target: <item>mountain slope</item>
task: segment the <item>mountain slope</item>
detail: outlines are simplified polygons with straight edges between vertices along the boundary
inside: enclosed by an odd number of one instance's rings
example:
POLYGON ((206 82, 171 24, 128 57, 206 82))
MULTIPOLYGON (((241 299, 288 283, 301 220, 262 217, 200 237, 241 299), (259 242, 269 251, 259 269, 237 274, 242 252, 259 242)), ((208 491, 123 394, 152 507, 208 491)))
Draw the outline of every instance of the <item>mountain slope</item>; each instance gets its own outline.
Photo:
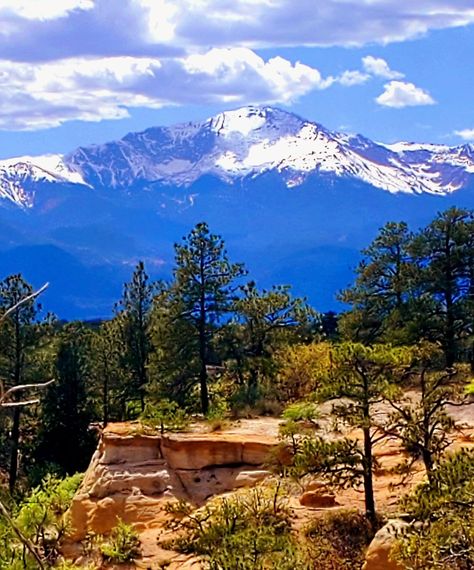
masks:
POLYGON ((311 175, 320 174, 362 181, 377 188, 391 192, 446 194, 467 186, 474 175, 474 149, 470 144, 456 147, 402 143, 391 145, 378 144, 360 135, 355 136, 329 131, 319 124, 307 121, 285 111, 269 107, 245 107, 237 110, 222 113, 203 122, 189 123, 168 127, 154 127, 140 133, 131 133, 118 141, 95 146, 80 148, 65 156, 23 157, 0 161, 0 197, 23 207, 34 207, 38 184, 80 185, 99 190, 135 192, 152 187, 157 184, 186 189, 202 177, 210 174, 225 183, 232 184, 269 172, 275 172, 288 188, 301 186, 311 175))
POLYGON ((116 142, 79 149, 66 156, 50 155, 0 161, 0 277, 21 271, 34 285, 52 282, 44 303, 64 318, 88 318, 108 315, 135 263, 142 258, 153 278, 170 278, 174 264, 173 245, 198 222, 206 220, 213 231, 223 235, 231 258, 246 263, 252 278, 265 288, 277 283, 292 283, 297 294, 307 296, 318 310, 338 309, 334 294, 352 281, 352 272, 359 259, 358 251, 371 241, 380 227, 389 220, 405 220, 415 229, 429 222, 438 212, 454 205, 474 208, 474 151, 470 145, 455 147, 401 143, 394 145, 377 144, 363 137, 335 133, 287 112, 267 107, 248 107, 219 115, 204 122, 149 129, 141 133, 132 133, 116 142))

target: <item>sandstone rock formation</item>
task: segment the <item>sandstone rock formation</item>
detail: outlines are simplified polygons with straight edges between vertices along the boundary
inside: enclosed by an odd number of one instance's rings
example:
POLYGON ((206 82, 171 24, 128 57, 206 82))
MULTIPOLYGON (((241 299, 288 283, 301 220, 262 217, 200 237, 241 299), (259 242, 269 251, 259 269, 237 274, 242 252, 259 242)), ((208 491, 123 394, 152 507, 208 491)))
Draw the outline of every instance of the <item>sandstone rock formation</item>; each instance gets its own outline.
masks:
POLYGON ((109 532, 116 524, 118 518, 133 524, 141 531, 162 526, 169 517, 165 508, 169 501, 183 499, 199 505, 209 497, 242 487, 251 486, 270 475, 265 467, 270 451, 276 447, 277 441, 274 437, 233 434, 207 434, 199 433, 152 435, 130 432, 130 427, 112 423, 105 431, 80 488, 74 499, 69 513, 72 530, 71 539, 76 541, 81 540, 90 532, 101 534, 109 532))

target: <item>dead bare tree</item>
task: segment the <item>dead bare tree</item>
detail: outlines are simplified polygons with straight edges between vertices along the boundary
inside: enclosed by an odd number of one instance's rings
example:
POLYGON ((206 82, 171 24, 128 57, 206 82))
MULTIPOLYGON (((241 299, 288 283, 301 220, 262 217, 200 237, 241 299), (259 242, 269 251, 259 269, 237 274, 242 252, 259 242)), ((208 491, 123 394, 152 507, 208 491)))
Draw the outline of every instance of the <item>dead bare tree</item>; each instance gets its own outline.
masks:
MULTIPOLYGON (((33 389, 43 389, 53 383, 54 379, 43 383, 17 385, 5 391, 4 383, 0 378, 0 408, 10 408, 28 406, 39 402, 39 398, 24 398, 19 400, 11 401, 10 399, 13 394, 23 393, 33 389)), ((39 552, 36 547, 22 532, 11 516, 8 509, 0 499, 0 513, 11 527, 18 538, 29 553, 33 556, 37 563, 40 570, 45 570, 46 567, 39 552)), ((26 296, 0 316, 0 323, 22 305, 33 300, 46 290, 48 282, 39 289, 30 295, 26 296)))

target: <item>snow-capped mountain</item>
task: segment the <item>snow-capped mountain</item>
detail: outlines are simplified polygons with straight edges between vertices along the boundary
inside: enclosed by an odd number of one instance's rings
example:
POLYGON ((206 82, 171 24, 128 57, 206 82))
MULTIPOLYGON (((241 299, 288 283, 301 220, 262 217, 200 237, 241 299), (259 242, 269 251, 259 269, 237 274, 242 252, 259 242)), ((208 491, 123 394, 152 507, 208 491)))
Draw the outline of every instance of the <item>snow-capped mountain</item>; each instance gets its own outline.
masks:
POLYGON ((57 154, 50 154, 36 157, 24 156, 0 161, 0 197, 19 206, 26 207, 33 206, 37 186, 43 183, 57 183, 87 185, 79 172, 67 166, 62 156, 57 154))
POLYGON ((0 161, 0 197, 23 207, 32 207, 35 202, 35 195, 41 183, 79 185, 101 190, 130 191, 159 184, 185 189, 206 175, 211 175, 228 184, 269 173, 276 173, 288 188, 300 186, 311 176, 320 174, 341 179, 354 179, 390 193, 404 193, 446 195, 466 186, 474 175, 474 148, 470 145, 454 147, 441 145, 400 143, 388 145, 374 142, 362 136, 332 132, 317 123, 306 121, 295 115, 277 108, 249 106, 217 115, 203 122, 186 123, 170 127, 154 127, 139 133, 131 133, 116 142, 81 148, 65 156, 55 155, 16 158, 0 161))
POLYGON ((0 161, 0 277, 19 272, 36 286, 51 282, 43 300, 46 307, 62 317, 74 319, 108 316, 137 260, 143 260, 152 277, 169 279, 174 263, 173 245, 189 232, 197 222, 207 221, 212 231, 223 236, 231 258, 245 263, 252 277, 262 288, 281 283, 292 284, 295 294, 306 296, 318 310, 338 309, 334 294, 352 281, 360 250, 369 244, 386 221, 406 221, 413 230, 426 224, 439 212, 451 206, 474 208, 474 147, 467 145, 456 147, 415 143, 381 144, 360 136, 337 133, 287 112, 269 107, 246 107, 199 122, 149 129, 140 133, 132 133, 115 142, 78 149, 67 155, 26 156, 0 161))

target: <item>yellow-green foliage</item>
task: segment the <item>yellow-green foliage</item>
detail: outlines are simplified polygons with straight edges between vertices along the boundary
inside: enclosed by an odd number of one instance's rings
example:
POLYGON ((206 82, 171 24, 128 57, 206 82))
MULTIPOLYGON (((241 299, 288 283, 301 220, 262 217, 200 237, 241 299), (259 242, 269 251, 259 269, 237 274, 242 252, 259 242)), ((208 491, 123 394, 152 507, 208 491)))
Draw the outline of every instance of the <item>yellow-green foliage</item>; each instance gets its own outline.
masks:
POLYGON ((327 343, 314 343, 310 344, 304 344, 290 345, 283 348, 278 351, 275 356, 276 365, 278 370, 277 379, 277 387, 283 401, 289 402, 303 399, 308 397, 318 387, 320 378, 322 373, 330 368, 330 345, 327 343))
POLYGON ((181 524, 184 534, 170 545, 183 552, 197 554, 202 556, 209 570, 293 570, 297 568, 307 568, 299 563, 299 556, 297 545, 291 532, 290 513, 280 495, 279 487, 268 489, 258 488, 240 493, 232 497, 215 501, 203 509, 183 520, 181 524))
POLYGON ((185 410, 179 407, 177 403, 169 400, 163 399, 155 405, 148 403, 144 411, 140 417, 140 422, 151 429, 158 430, 162 433, 166 431, 183 431, 189 426, 190 419, 185 410))
POLYGON ((132 526, 127 524, 120 520, 112 531, 108 540, 101 545, 101 553, 106 561, 117 563, 122 563, 132 561, 140 555, 140 541, 137 533, 132 526))
MULTIPOLYGON (((62 480, 51 476, 46 477, 42 484, 32 490, 28 496, 13 510, 13 522, 21 532, 34 546, 47 567, 54 565, 59 553, 59 544, 67 529, 67 522, 64 515, 82 479, 82 475, 78 474, 62 480)), ((10 524, 0 516, 0 570, 37 569, 37 564, 19 540, 10 524)))
POLYGON ((169 546, 182 552, 201 556, 205 569, 210 570, 356 570, 361 568, 365 550, 373 535, 369 524, 364 515, 355 511, 339 511, 314 518, 302 532, 295 533, 291 527, 291 512, 282 497, 283 493, 278 486, 243 491, 230 498, 215 500, 205 508, 188 516, 177 523, 182 533, 179 538, 171 542, 169 546))
POLYGON ((464 450, 450 457, 435 470, 430 480, 418 486, 414 493, 402 503, 402 508, 413 517, 414 522, 400 539, 395 555, 407 570, 441 569, 446 570, 462 570, 474 568, 474 450, 464 450))

